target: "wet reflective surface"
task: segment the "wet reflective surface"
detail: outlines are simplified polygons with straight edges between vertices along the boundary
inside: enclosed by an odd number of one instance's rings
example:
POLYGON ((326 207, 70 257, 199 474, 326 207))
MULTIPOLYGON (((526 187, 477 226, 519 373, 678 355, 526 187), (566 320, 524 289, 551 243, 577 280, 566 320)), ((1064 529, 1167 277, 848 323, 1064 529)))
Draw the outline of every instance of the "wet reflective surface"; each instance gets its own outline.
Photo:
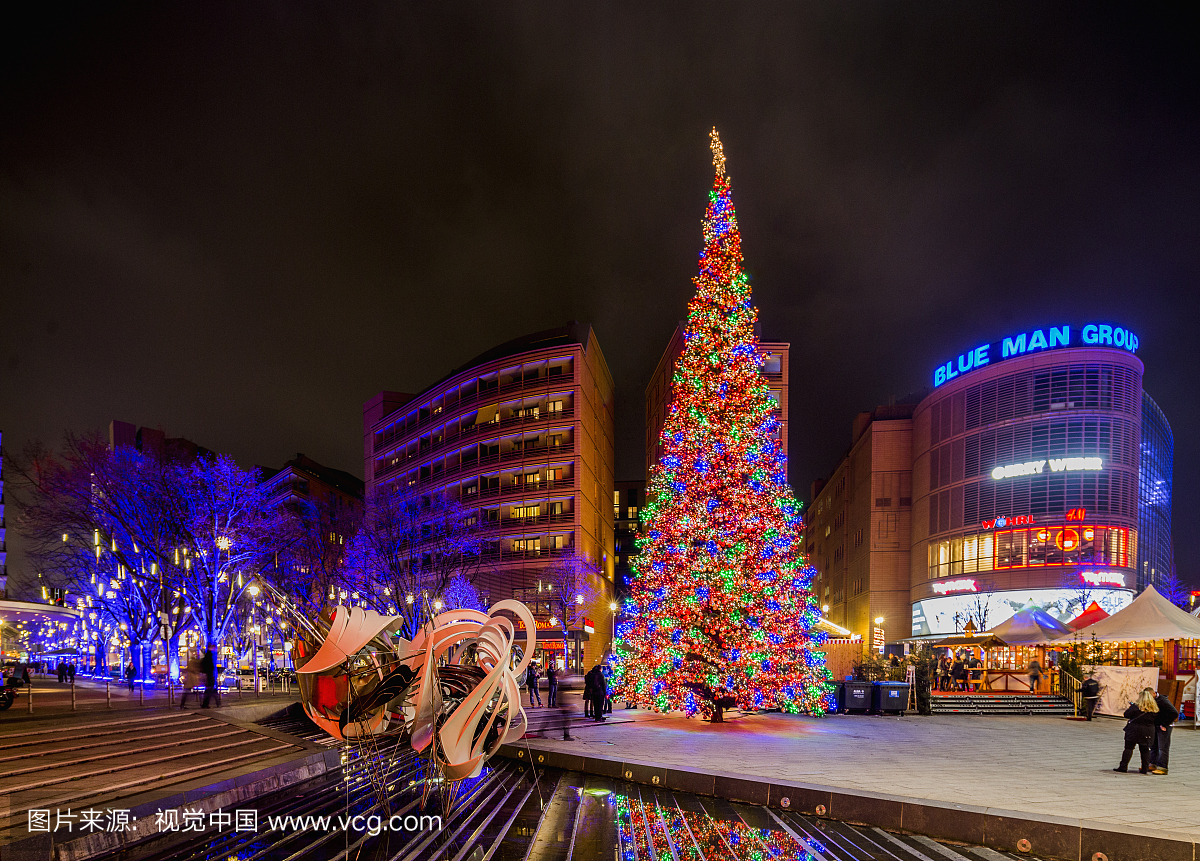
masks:
POLYGON ((904 835, 589 775, 532 768, 528 761, 495 760, 479 777, 446 788, 433 770, 409 748, 390 744, 361 754, 347 750, 336 773, 242 804, 258 809, 258 831, 165 835, 114 857, 132 861, 235 859, 239 861, 359 861, 490 861, 784 861, 1000 861, 1019 857, 989 849, 940 843, 921 836, 904 835))

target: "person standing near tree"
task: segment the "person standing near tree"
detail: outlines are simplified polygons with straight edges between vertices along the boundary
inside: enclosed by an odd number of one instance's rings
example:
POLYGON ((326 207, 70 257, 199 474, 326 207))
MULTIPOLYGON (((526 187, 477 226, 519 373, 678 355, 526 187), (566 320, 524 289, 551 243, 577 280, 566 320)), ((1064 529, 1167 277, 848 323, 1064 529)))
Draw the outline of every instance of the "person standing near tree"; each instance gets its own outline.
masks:
POLYGON ((601 722, 606 720, 603 714, 604 703, 607 696, 607 684, 599 665, 597 664, 587 675, 585 680, 589 686, 585 689, 590 692, 590 712, 593 720, 601 722))
POLYGON ((558 686, 558 673, 555 662, 552 659, 546 670, 546 676, 548 684, 548 707, 554 708, 557 707, 558 686))
POLYGON ((1179 714, 1170 700, 1160 693, 1155 698, 1155 702, 1158 708, 1154 741, 1152 745, 1150 762, 1152 767, 1151 773, 1158 775, 1167 775, 1171 735, 1173 723, 1178 719, 1179 714))

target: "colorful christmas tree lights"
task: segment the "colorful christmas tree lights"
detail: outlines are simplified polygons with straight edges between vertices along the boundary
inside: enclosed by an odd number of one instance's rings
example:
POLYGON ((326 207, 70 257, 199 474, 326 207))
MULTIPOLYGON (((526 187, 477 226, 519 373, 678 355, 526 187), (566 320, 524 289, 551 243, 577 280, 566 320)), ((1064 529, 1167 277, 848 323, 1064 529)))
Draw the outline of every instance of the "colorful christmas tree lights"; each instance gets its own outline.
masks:
POLYGON ((723 707, 778 708, 823 715, 830 690, 823 654, 813 649, 824 637, 812 630, 819 613, 810 589, 812 573, 801 553, 802 512, 789 487, 769 390, 759 371, 762 359, 754 329, 757 313, 750 300, 750 284, 742 268, 740 240, 721 143, 714 128, 712 135, 715 178, 703 224, 704 244, 685 331, 685 345, 673 377, 673 400, 662 432, 663 456, 650 476, 631 588, 614 650, 618 696, 657 711, 679 710, 720 720, 723 707))

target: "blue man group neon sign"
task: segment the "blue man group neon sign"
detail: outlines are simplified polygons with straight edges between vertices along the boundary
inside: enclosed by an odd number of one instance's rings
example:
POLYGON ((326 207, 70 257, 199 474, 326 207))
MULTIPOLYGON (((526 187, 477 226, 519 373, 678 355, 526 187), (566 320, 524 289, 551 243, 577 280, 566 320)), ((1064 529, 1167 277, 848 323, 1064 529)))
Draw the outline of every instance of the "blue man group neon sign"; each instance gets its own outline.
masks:
POLYGON ((1106 324, 1091 323, 1084 326, 1074 334, 1070 325, 1039 329, 1004 337, 999 341, 981 345, 960 355, 955 359, 938 366, 934 373, 934 384, 935 388, 961 375, 990 364, 1029 353, 1073 346, 1105 346, 1123 349, 1136 354, 1140 341, 1132 330, 1106 324))

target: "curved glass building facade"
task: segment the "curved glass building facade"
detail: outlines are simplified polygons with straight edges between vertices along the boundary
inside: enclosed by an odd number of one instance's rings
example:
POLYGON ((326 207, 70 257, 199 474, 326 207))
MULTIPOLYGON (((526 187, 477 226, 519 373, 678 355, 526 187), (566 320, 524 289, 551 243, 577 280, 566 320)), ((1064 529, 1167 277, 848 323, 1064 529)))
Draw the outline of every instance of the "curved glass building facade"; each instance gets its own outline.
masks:
POLYGON ((1035 605, 1065 622, 1094 600, 1112 614, 1130 601, 1145 571, 1160 567, 1143 546, 1145 498, 1155 492, 1164 503, 1154 510, 1153 543, 1169 547, 1170 432, 1162 415, 1142 391, 1143 364, 1128 348, 1098 344, 1074 344, 1065 326, 1059 348, 1009 354, 974 363, 969 352, 941 370, 936 389, 917 406, 913 416, 913 508, 910 564, 914 636, 959 631, 968 617, 990 628, 1020 609, 1035 605), (1152 408, 1162 430, 1144 440, 1142 429, 1146 410, 1152 408), (1155 459, 1147 476, 1147 458, 1155 459))
POLYGON ((1173 458, 1173 433, 1163 412, 1148 394, 1143 393, 1140 456, 1138 533, 1141 551, 1138 568, 1138 586, 1161 583, 1161 578, 1173 572, 1174 566, 1171 530, 1171 513, 1173 458))

